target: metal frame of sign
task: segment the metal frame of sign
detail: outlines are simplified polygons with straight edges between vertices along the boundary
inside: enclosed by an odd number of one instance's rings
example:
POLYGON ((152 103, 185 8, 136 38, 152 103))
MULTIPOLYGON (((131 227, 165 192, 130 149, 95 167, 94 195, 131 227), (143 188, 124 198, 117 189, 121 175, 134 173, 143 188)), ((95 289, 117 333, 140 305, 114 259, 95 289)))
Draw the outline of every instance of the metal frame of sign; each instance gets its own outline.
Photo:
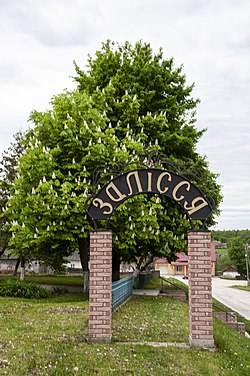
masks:
POLYGON ((209 196, 204 194, 197 186, 184 176, 168 170, 156 168, 143 168, 139 169, 127 171, 117 176, 104 185, 92 198, 87 210, 88 215, 95 224, 95 220, 108 220, 113 214, 116 208, 129 198, 139 194, 153 194, 162 195, 174 201, 181 206, 190 220, 200 220, 204 223, 211 213, 213 209, 212 200, 209 196))

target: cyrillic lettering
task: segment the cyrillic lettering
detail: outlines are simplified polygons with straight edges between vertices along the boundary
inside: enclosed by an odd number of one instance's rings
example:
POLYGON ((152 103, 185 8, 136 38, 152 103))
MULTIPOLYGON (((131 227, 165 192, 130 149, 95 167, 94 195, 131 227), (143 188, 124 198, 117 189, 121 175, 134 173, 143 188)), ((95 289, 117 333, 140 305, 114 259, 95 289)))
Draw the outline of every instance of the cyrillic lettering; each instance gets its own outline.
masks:
POLYGON ((109 211, 106 210, 102 213, 105 214, 111 214, 113 211, 113 206, 110 204, 106 202, 103 202, 103 200, 99 198, 95 198, 93 201, 93 205, 98 208, 101 209, 105 207, 108 207, 109 209, 109 211))
POLYGON ((187 185, 187 189, 185 190, 189 191, 190 189, 190 183, 186 181, 181 181, 181 182, 177 184, 173 190, 172 194, 175 201, 180 201, 185 197, 182 195, 179 197, 177 197, 177 193, 178 189, 182 186, 187 185))
POLYGON ((208 205, 207 201, 201 197, 196 197, 192 202, 190 207, 188 207, 188 204, 185 200, 184 207, 187 211, 188 209, 188 214, 191 215, 204 207, 208 205), (199 202, 201 203, 199 205, 195 205, 199 202))
POLYGON ((148 184, 147 191, 150 192, 152 191, 152 172, 149 172, 147 173, 148 177, 148 184))
POLYGON ((161 183, 164 176, 168 176, 168 181, 172 181, 172 178, 170 173, 169 172, 165 172, 160 174, 157 180, 157 190, 162 194, 167 192, 169 188, 167 187, 166 187, 163 189, 161 189, 161 183))
MULTIPOLYGON (((138 190, 138 192, 140 192, 144 191, 142 189, 141 183, 139 177, 138 171, 133 171, 129 173, 126 178, 126 181, 129 188, 129 192, 128 194, 129 196, 133 194, 132 185, 131 187, 130 178, 132 176, 134 176, 137 186, 138 190)), ((133 192, 136 193, 137 193, 137 192, 133 192)))
POLYGON ((125 198, 126 196, 126 195, 121 193, 118 188, 117 188, 113 182, 110 182, 106 188, 106 193, 112 201, 117 202, 118 202, 125 198), (112 189, 114 191, 117 196, 118 197, 114 197, 110 191, 112 189))

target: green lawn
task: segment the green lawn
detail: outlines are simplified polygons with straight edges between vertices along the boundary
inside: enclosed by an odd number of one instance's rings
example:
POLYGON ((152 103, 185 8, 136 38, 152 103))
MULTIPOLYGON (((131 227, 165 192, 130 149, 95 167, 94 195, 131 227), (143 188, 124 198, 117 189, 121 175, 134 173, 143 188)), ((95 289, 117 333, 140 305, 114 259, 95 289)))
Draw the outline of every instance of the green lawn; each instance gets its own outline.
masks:
POLYGON ((155 276, 151 278, 151 279, 148 283, 145 288, 148 289, 162 289, 166 290, 167 289, 172 290, 180 288, 181 289, 185 291, 188 291, 188 286, 182 282, 176 279, 171 277, 167 278, 161 277, 163 278, 160 278, 156 276, 155 276))
POLYGON ((188 330, 188 305, 180 302, 174 299, 167 299, 164 297, 145 298, 132 299, 127 303, 126 307, 119 310, 114 314, 113 331, 113 339, 116 341, 132 341, 175 342, 188 342, 189 331, 188 330), (130 325, 127 324, 129 319, 130 325), (174 314, 178 311, 178 315, 174 314))
POLYGON ((216 254, 226 255, 228 252, 228 250, 226 249, 222 249, 216 248, 215 250, 216 254))
MULTIPOLYGON (((149 282, 147 286, 145 286, 149 289, 155 289, 159 288, 168 289, 175 289, 174 285, 175 286, 187 292, 188 292, 188 285, 174 278, 165 278, 164 280, 164 277, 161 279, 157 277, 153 277, 149 282), (167 282, 169 281, 170 283, 167 282)), ((229 312, 233 310, 220 302, 213 298, 213 309, 216 311, 225 311, 229 312)), ((246 331, 250 334, 250 321, 240 315, 237 316, 237 321, 240 322, 244 322, 246 331)), ((245 289, 249 291, 249 286, 245 286, 244 291, 245 289)))
POLYGON ((241 290, 250 291, 250 286, 243 286, 239 285, 230 286, 233 288, 240 289, 241 290))
POLYGON ((188 342, 188 305, 169 298, 145 298, 131 299, 113 315, 113 339, 111 344, 89 344, 85 342, 88 314, 88 300, 82 293, 51 298, 44 300, 28 300, 17 298, 0 298, 0 316, 2 325, 0 327, 0 375, 15 376, 55 375, 59 376, 84 375, 155 375, 204 376, 249 375, 250 369, 250 340, 240 335, 215 319, 214 333, 218 351, 214 352, 196 349, 183 349, 171 347, 160 347, 156 348, 145 345, 120 345, 115 341, 167 341, 188 342))
MULTIPOLYGON (((30 282, 34 282, 40 284, 56 285, 75 286, 83 286, 83 276, 79 275, 75 276, 67 275, 58 275, 54 274, 56 275, 28 275, 25 277, 25 281, 30 282)), ((5 280, 10 278, 14 278, 18 279, 18 277, 17 276, 13 277, 1 275, 0 280, 5 280)))

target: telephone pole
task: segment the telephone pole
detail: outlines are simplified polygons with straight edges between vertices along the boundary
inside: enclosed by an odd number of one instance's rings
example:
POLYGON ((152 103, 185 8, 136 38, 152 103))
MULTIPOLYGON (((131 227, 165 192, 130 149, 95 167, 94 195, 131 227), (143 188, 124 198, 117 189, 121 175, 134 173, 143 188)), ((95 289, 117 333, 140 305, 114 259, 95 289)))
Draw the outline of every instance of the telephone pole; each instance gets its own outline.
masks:
POLYGON ((245 256, 246 258, 246 262, 247 278, 247 286, 250 286, 249 271, 249 252, 248 254, 249 247, 248 243, 246 243, 245 248, 246 252, 245 256))

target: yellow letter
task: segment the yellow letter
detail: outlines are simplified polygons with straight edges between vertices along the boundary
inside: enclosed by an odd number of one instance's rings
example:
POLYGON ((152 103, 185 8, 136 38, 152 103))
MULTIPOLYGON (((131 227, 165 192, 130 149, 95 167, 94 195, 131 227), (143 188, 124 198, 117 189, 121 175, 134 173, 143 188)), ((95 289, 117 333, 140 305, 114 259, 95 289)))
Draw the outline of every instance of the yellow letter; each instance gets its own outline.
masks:
POLYGON ((142 192, 142 188, 139 178, 138 171, 133 171, 129 173, 126 178, 127 183, 130 191, 129 191, 128 195, 130 196, 133 192, 131 185, 130 180, 129 180, 131 176, 134 176, 137 186, 138 190, 138 192, 142 192))
POLYGON ((170 173, 166 172, 164 172, 160 174, 157 181, 157 190, 158 190, 160 194, 165 193, 167 192, 169 188, 167 187, 165 187, 162 191, 161 187, 161 184, 163 177, 167 175, 168 177, 168 181, 172 181, 172 177, 171 177, 170 173))
POLYGON ((194 213, 204 207, 208 205, 208 203, 201 197, 196 197, 192 202, 190 207, 187 206, 188 204, 185 200, 184 207, 187 211, 188 209, 188 214, 190 215, 194 213), (202 202, 200 204, 196 206, 196 202, 197 204, 198 202, 202 202))
POLYGON ((190 189, 190 183, 186 181, 181 181, 183 182, 178 183, 173 190, 173 196, 174 200, 179 201, 180 201, 185 197, 182 195, 179 197, 176 196, 178 190, 181 186, 186 185, 187 185, 187 189, 185 190, 189 191, 190 189))
POLYGON ((115 202, 119 202, 120 201, 126 197, 126 195, 121 193, 118 188, 117 188, 113 182, 111 182, 106 188, 106 192, 108 196, 109 196, 111 200, 115 202), (110 189, 114 189, 112 190, 116 193, 117 197, 115 197, 110 193, 110 189))
POLYGON ((148 174, 148 189, 147 187, 148 192, 151 192, 152 190, 152 173, 150 172, 146 173, 148 174))
POLYGON ((93 201, 93 205, 97 207, 97 208, 99 207, 101 209, 108 206, 109 210, 108 212, 107 210, 102 213, 105 214, 111 214, 113 210, 113 206, 110 204, 106 202, 102 202, 104 201, 98 198, 95 198, 93 201))

